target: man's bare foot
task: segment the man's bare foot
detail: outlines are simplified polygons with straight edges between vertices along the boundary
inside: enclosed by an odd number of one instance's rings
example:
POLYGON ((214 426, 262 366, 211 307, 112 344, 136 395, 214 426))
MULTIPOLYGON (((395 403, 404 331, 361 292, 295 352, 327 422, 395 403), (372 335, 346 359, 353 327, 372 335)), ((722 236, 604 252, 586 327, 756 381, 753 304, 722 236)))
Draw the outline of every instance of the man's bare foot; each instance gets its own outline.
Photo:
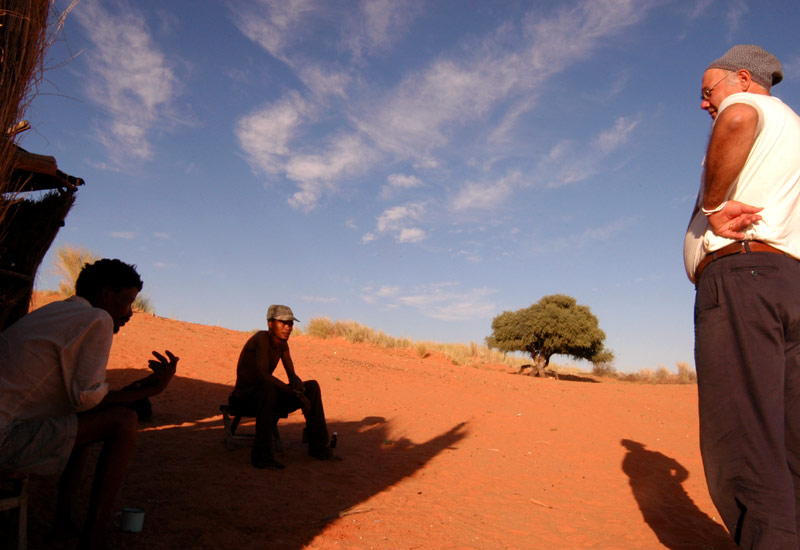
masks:
POLYGON ((70 521, 65 521, 56 519, 53 523, 51 527, 45 536, 46 540, 50 542, 59 542, 79 538, 81 534, 81 529, 76 525, 70 521))
POLYGON ((262 469, 268 469, 272 470, 283 469, 285 466, 281 463, 275 460, 273 456, 270 454, 258 452, 255 448, 251 454, 251 463, 255 468, 262 469))
POLYGON ((343 459, 335 454, 331 448, 325 446, 321 451, 317 452, 310 452, 309 455, 319 460, 337 461, 341 461, 343 459))

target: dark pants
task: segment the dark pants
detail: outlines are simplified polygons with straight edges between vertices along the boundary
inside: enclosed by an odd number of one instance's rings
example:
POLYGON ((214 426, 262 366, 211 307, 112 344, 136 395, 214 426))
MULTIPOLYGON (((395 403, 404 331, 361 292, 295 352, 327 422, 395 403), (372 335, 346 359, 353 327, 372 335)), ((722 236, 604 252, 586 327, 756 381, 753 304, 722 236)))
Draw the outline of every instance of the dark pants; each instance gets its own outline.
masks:
POLYGON ((704 271, 698 284, 695 305, 695 356, 698 380, 701 453, 710 494, 728 529, 741 548, 771 550, 798 549, 800 498, 800 262, 784 256, 768 253, 750 253, 730 256, 712 262, 704 271))
MULTIPOLYGON (((293 393, 287 393, 279 390, 269 382, 251 388, 235 390, 228 399, 235 414, 256 417, 256 433, 254 448, 266 456, 272 456, 272 432, 274 424, 279 418, 285 418, 288 414, 301 408, 301 400, 293 393)), ((309 450, 309 454, 317 455, 323 452, 328 443, 328 435, 319 384, 314 380, 304 381, 305 395, 310 403, 310 411, 305 413, 309 450)))

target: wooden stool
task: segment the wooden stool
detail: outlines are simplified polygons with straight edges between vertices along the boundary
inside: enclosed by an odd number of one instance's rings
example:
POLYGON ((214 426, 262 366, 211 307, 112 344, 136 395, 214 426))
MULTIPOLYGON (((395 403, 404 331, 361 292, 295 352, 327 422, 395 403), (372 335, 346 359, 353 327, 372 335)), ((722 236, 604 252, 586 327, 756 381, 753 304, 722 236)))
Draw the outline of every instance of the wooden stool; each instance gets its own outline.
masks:
POLYGON ((29 474, 22 472, 0 472, 0 483, 11 482, 10 494, 5 490, 0 491, 0 511, 18 509, 18 540, 17 549, 24 550, 27 548, 27 520, 28 490, 29 474))
MULTIPOLYGON (((231 410, 230 405, 223 404, 219 407, 223 417, 223 423, 225 430, 225 440, 226 446, 230 451, 239 445, 253 445, 255 438, 255 433, 249 433, 241 434, 236 431, 243 416, 247 416, 231 410)), ((283 448, 280 437, 277 425, 279 418, 276 418, 273 428, 273 447, 276 452, 282 452, 283 448)))

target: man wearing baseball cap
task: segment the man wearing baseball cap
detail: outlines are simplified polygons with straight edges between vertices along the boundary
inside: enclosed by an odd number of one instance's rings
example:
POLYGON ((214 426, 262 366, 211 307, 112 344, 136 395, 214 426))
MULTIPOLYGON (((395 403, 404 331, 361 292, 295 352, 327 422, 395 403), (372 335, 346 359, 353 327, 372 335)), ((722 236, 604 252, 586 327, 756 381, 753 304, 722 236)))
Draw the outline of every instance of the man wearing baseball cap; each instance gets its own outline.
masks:
POLYGON ((777 58, 757 45, 736 45, 708 66, 701 81, 701 106, 713 119, 698 200, 685 238, 684 257, 688 278, 696 285, 695 317, 695 357, 698 379, 700 443, 709 492, 728 530, 741 548, 778 550, 798 548, 800 485, 800 258, 800 116, 769 92, 783 78, 782 67, 777 58))
POLYGON ((329 440, 319 385, 315 380, 302 381, 295 372, 288 343, 294 322, 299 322, 289 307, 284 305, 270 305, 267 312, 268 330, 256 332, 246 343, 238 360, 236 385, 229 399, 230 406, 239 413, 256 417, 256 434, 251 456, 251 464, 257 468, 279 469, 285 466, 273 458, 272 437, 274 422, 281 417, 285 417, 291 412, 301 409, 305 417, 310 455, 321 460, 336 458, 328 444, 329 440), (283 364, 289 383, 284 382, 273 375, 279 361, 283 364))

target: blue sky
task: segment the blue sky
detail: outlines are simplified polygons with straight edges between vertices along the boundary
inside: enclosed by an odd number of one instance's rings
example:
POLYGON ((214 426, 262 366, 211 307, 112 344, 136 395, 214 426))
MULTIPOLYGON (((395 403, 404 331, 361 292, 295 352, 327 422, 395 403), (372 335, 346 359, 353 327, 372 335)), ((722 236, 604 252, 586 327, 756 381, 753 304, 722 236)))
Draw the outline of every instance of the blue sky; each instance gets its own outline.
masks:
MULTIPOLYGON (((800 43, 796 40, 797 2, 724 0, 672 1, 268 0, 80 0, 48 54, 46 76, 26 115, 34 127, 21 138, 23 148, 57 157, 60 169, 87 180, 51 251, 65 243, 137 264, 145 282, 145 290, 159 315, 244 330, 262 327, 269 303, 288 303, 299 318, 351 319, 398 337, 445 342, 484 342, 495 314, 529 305, 547 294, 566 293, 593 310, 622 371, 693 362, 692 287, 682 269, 683 236, 696 194, 711 118, 699 108, 700 78, 705 67, 735 43, 760 43, 784 63, 785 80, 772 91, 791 106, 800 107, 800 43)), ((39 288, 57 287, 49 254, 40 272, 39 288)))

